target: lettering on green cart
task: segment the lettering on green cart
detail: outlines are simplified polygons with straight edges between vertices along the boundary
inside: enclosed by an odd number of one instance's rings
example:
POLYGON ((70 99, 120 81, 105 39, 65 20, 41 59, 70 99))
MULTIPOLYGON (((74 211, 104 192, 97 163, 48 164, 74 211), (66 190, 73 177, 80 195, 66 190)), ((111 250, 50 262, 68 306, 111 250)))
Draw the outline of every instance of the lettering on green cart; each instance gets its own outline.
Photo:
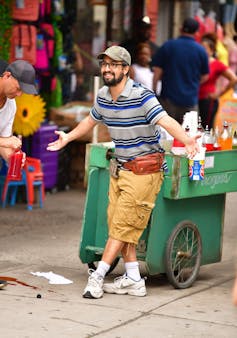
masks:
POLYGON ((221 173, 219 174, 213 174, 209 176, 205 176, 205 178, 201 183, 202 186, 207 186, 211 188, 212 189, 214 189, 216 186, 224 184, 228 184, 230 182, 232 175, 231 173, 221 173))

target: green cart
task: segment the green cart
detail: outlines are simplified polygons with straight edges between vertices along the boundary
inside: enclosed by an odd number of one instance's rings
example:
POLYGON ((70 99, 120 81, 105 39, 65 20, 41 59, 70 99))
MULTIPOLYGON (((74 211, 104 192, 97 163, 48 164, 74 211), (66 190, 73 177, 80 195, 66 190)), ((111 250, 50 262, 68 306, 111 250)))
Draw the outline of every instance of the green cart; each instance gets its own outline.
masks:
MULTIPOLYGON (((148 274, 153 275, 162 273, 166 274, 170 283, 176 288, 186 288, 191 286, 197 277, 200 266, 221 261, 226 193, 237 191, 237 150, 206 153, 205 166, 205 178, 201 181, 190 181, 188 174, 188 161, 185 157, 166 154, 169 171, 165 176, 164 182, 151 215, 148 226, 144 231, 137 247, 137 255, 138 259, 145 262, 148 274)), ((100 260, 107 240, 107 212, 109 177, 109 155, 113 149, 112 143, 102 143, 100 144, 89 144, 87 151, 87 175, 88 181, 79 252, 79 256, 82 262, 92 267, 100 260)), ((111 270, 118 264, 119 256, 112 266, 111 270)))

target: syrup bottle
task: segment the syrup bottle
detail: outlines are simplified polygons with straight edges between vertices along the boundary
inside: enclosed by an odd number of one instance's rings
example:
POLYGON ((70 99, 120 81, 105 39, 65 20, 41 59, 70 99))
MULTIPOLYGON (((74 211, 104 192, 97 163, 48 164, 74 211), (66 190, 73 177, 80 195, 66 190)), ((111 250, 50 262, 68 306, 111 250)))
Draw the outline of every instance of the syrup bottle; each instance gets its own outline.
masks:
POLYGON ((201 136, 199 137, 201 138, 197 139, 198 144, 201 146, 203 145, 204 129, 201 122, 201 118, 199 115, 198 119, 197 134, 201 136))
POLYGON ((186 134, 190 136, 190 127, 187 125, 185 128, 185 130, 186 134))
POLYGON ((223 127, 222 131, 218 140, 218 142, 222 150, 231 150, 232 148, 232 137, 229 128, 228 122, 224 120, 223 127))
POLYGON ((232 149, 237 149, 237 130, 235 130, 233 135, 232 142, 232 149))
POLYGON ((220 134, 218 126, 215 127, 214 136, 214 140, 213 147, 215 151, 221 150, 221 145, 220 147, 219 140, 220 134))
POLYGON ((198 124, 197 131, 201 133, 204 133, 204 129, 202 125, 202 121, 200 116, 198 116, 198 124))
POLYGON ((213 145, 214 143, 213 136, 210 130, 209 129, 208 124, 205 128, 205 131, 203 137, 203 146, 206 147, 206 151, 212 151, 214 150, 213 145))

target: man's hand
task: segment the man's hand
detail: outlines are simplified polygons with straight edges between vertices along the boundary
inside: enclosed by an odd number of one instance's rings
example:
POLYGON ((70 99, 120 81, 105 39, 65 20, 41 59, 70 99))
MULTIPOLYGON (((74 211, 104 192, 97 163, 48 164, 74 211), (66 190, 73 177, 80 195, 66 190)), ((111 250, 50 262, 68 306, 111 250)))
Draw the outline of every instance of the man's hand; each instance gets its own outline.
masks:
POLYGON ((186 149, 187 157, 191 159, 192 158, 200 151, 199 146, 197 142, 197 140, 202 135, 198 135, 198 134, 193 137, 189 137, 184 130, 180 124, 174 119, 168 115, 164 115, 157 123, 158 124, 168 131, 168 133, 178 140, 184 144, 186 149))
POLYGON ((48 144, 47 149, 47 150, 52 151, 57 151, 61 149, 62 148, 67 145, 68 141, 68 137, 66 133, 62 131, 55 131, 55 135, 56 134, 59 136, 57 140, 48 144))
POLYGON ((57 140, 53 142, 49 143, 46 149, 50 151, 57 151, 64 147, 65 146, 70 142, 74 140, 79 139, 83 136, 87 134, 97 123, 90 115, 88 115, 72 130, 68 133, 64 133, 63 131, 55 131, 55 134, 59 136, 57 140))
POLYGON ((0 147, 9 148, 13 149, 14 150, 18 150, 20 149, 22 145, 22 141, 21 138, 15 136, 12 136, 8 137, 0 137, 0 147))
POLYGON ((185 145, 187 156, 190 160, 191 159, 199 152, 200 152, 200 148, 197 142, 197 138, 198 139, 202 136, 200 135, 195 135, 194 137, 190 137, 189 142, 185 145))

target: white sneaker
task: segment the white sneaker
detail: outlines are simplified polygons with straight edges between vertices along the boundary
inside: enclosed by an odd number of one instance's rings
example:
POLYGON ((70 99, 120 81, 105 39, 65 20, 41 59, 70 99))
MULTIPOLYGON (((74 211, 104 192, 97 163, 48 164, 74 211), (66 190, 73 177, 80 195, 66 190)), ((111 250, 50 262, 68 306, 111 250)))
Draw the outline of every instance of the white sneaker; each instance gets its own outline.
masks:
POLYGON ((7 286, 8 282, 7 284, 7 281, 3 280, 0 280, 0 289, 2 289, 7 286))
POLYGON ((103 290, 107 293, 112 293, 119 294, 121 295, 126 294, 134 296, 139 296, 141 297, 146 295, 147 293, 146 292, 145 281, 146 280, 142 279, 139 281, 135 281, 130 278, 125 274, 125 275, 115 278, 114 282, 112 283, 104 283, 103 290))
POLYGON ((88 271, 89 275, 88 282, 86 288, 84 289, 83 296, 84 298, 97 299, 102 297, 103 295, 103 285, 104 279, 96 274, 94 270, 90 269, 88 271))

